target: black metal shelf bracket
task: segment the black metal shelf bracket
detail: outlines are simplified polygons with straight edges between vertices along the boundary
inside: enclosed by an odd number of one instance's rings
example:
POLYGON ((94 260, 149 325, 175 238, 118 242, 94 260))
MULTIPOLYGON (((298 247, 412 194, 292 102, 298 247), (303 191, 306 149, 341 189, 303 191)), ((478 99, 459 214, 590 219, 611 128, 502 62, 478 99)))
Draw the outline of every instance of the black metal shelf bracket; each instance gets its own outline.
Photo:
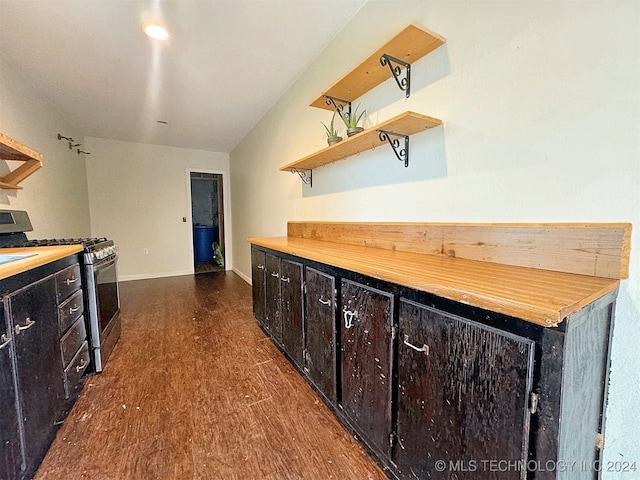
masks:
POLYGON ((382 141, 387 141, 393 150, 398 160, 404 161, 404 166, 408 168, 409 160, 409 135, 402 134, 396 132, 378 129, 379 139, 382 141), (404 138, 404 148, 401 147, 400 142, 400 138, 404 138), (395 137, 393 139, 390 137, 395 137))
POLYGON ((312 170, 298 170, 297 168, 293 167, 290 170, 292 174, 296 174, 300 177, 303 182, 304 183, 312 187, 312 170))
POLYGON ((348 120, 351 115, 351 101, 341 99, 327 95, 324 95, 326 105, 331 105, 338 113, 342 118, 348 120))
POLYGON ((411 65, 408 63, 387 54, 382 54, 380 61, 382 66, 388 66, 400 90, 405 91, 406 98, 410 98, 410 81, 411 65), (406 72, 405 76, 401 79, 402 67, 404 67, 406 72))

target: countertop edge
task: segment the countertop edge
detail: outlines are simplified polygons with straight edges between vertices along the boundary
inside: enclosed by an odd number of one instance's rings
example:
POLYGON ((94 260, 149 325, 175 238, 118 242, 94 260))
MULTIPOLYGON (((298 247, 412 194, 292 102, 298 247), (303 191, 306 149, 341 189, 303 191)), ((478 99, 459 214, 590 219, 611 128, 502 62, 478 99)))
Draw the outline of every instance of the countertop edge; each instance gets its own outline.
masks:
POLYGON ((6 255, 23 254, 35 254, 32 256, 0 265, 0 281, 10 277, 47 264, 66 257, 83 251, 83 245, 76 245, 33 247, 1 248, 0 254, 6 255))
MULTIPOLYGON (((569 316, 587 305, 613 291, 619 287, 620 280, 538 270, 539 277, 546 279, 551 276, 559 278, 570 278, 577 283, 583 282, 588 285, 584 294, 577 294, 570 302, 560 303, 551 301, 547 304, 541 305, 515 298, 507 292, 490 293, 466 289, 461 289, 447 284, 445 280, 427 281, 421 277, 413 277, 394 270, 392 265, 386 269, 381 267, 379 260, 370 263, 354 261, 339 255, 328 255, 325 250, 333 245, 329 242, 306 240, 304 247, 289 244, 290 237, 252 237, 245 239, 248 243, 332 266, 349 270, 381 280, 422 291, 472 306, 515 317, 545 327, 556 327, 569 316), (325 252, 313 252, 313 246, 316 242, 325 252)), ((516 276, 520 274, 536 275, 536 269, 464 259, 463 263, 474 267, 479 266, 489 272, 493 269, 512 272, 516 276)), ((461 260, 431 255, 433 259, 444 264, 458 262, 461 260)), ((373 256, 381 250, 374 247, 358 247, 362 251, 369 251, 373 256)), ((415 255, 417 259, 424 258, 425 254, 408 254, 404 252, 402 256, 415 255)), ((549 289, 549 297, 553 297, 553 285, 549 289)))

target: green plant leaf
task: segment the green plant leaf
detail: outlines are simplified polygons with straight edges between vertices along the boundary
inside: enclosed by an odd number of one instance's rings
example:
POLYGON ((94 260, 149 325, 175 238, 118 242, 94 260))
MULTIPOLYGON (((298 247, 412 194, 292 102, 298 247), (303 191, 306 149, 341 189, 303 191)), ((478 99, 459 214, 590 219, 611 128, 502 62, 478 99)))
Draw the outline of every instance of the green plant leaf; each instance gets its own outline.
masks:
POLYGON ((335 109, 330 123, 328 127, 324 122, 320 122, 324 127, 326 131, 327 137, 337 136, 337 131, 334 126, 336 111, 335 109))
POLYGON ((358 109, 360 106, 359 104, 351 113, 349 116, 340 114, 344 123, 347 128, 352 128, 357 127, 359 122, 363 118, 366 113, 366 110, 362 111, 358 116, 358 109))

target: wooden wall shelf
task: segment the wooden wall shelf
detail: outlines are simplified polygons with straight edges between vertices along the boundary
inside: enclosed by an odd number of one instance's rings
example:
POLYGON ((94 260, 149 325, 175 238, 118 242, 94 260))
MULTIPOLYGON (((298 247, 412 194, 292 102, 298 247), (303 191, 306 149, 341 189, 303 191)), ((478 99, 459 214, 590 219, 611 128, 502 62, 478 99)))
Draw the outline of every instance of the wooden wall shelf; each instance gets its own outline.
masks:
POLYGON ((0 132, 0 160, 7 160, 25 162, 4 176, 0 178, 0 188, 17 190, 22 189, 18 184, 42 167, 43 155, 27 147, 5 135, 0 132))
POLYGON ((441 120, 413 112, 408 111, 346 139, 336 144, 280 168, 281 171, 304 170, 309 170, 335 162, 384 144, 386 141, 379 138, 378 130, 390 130, 405 135, 412 135, 442 124, 441 120))
POLYGON ((392 39, 377 50, 370 56, 345 75, 311 102, 310 106, 330 110, 336 108, 331 104, 327 104, 325 95, 350 102, 358 98, 392 76, 390 69, 380 63, 380 59, 383 54, 389 55, 407 63, 412 63, 429 53, 444 43, 445 39, 435 33, 414 25, 409 25, 392 39))

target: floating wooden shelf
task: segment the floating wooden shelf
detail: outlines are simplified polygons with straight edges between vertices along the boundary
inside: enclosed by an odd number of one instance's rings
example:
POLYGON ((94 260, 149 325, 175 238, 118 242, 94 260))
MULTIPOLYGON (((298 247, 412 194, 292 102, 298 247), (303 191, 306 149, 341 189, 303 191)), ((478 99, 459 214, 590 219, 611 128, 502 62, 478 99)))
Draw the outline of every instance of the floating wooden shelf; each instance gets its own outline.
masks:
POLYGON ((404 135, 411 135, 442 124, 441 120, 413 112, 408 111, 375 126, 367 129, 360 133, 308 156, 280 168, 281 171, 304 170, 309 170, 335 162, 384 144, 386 141, 379 138, 378 130, 387 130, 397 132, 404 135))
POLYGON ((0 188, 5 189, 15 189, 13 190, 23 189, 18 184, 40 168, 42 165, 43 155, 25 146, 5 135, 0 132, 0 160, 7 160, 20 161, 24 163, 4 176, 0 178, 0 188))
POLYGON ((397 35, 326 90, 312 102, 309 106, 330 110, 336 108, 331 104, 327 104, 325 96, 336 98, 351 102, 383 82, 392 76, 390 69, 380 63, 381 55, 386 54, 408 63, 414 62, 432 51, 444 43, 445 39, 437 34, 413 25, 409 25, 397 35))

